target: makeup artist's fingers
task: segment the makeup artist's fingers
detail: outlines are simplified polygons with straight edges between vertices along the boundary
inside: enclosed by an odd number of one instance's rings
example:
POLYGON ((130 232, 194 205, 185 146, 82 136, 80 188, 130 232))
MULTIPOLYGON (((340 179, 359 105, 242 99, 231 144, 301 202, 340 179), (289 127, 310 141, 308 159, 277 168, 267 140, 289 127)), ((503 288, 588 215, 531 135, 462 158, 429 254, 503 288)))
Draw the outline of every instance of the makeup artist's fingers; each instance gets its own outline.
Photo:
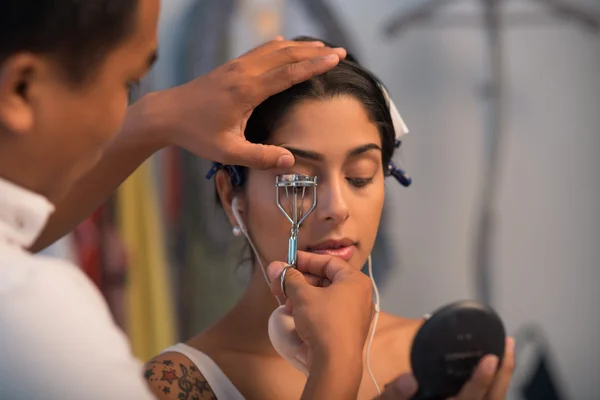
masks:
POLYGON ((235 165, 241 165, 241 163, 253 169, 267 169, 276 167, 281 168, 288 168, 294 165, 295 160, 291 152, 284 148, 278 146, 253 143, 241 138, 236 138, 228 142, 227 149, 228 153, 227 158, 222 158, 226 164, 235 165))
POLYGON ((515 343, 513 338, 509 337, 506 340, 504 356, 499 370, 497 373, 491 388, 485 400, 505 400, 513 374, 515 361, 514 358, 514 347, 515 343))
POLYGON ((487 355, 483 357, 470 380, 462 388, 458 395, 448 400, 487 400, 486 395, 490 389, 492 383, 498 366, 498 357, 494 355, 487 355))
MULTIPOLYGON (((336 257, 299 251, 297 254, 297 268, 288 268, 285 277, 285 281, 286 295, 290 296, 289 288, 293 286, 293 291, 303 286, 318 287, 327 288, 336 282, 347 280, 349 284, 355 283, 358 284, 362 280, 368 279, 365 275, 349 266, 346 262, 336 257)), ((271 292, 276 296, 283 296, 281 285, 281 276, 287 264, 282 262, 272 262, 267 268, 267 274, 271 282, 270 284, 271 292)))
POLYGON ((336 280, 343 279, 347 276, 357 273, 364 274, 352 268, 344 261, 339 258, 333 256, 311 253, 310 252, 298 251, 297 256, 297 268, 300 272, 326 278, 333 284, 336 280))
POLYGON ((359 356, 366 340, 374 313, 371 282, 369 278, 339 258, 299 252, 297 262, 299 270, 288 266, 282 262, 272 262, 266 270, 271 282, 271 290, 274 295, 280 295, 285 291, 287 298, 285 310, 292 311, 298 337, 309 346, 309 353, 325 351, 329 354, 348 354, 354 352, 359 356), (326 288, 313 287, 304 276, 304 273, 317 272, 310 275, 331 280, 332 284, 326 288), (283 277, 284 289, 280 288, 283 277))
POLYGON ((272 294, 278 297, 294 297, 297 291, 309 288, 313 288, 313 286, 309 284, 301 273, 296 268, 289 268, 286 270, 285 281, 285 294, 283 293, 281 285, 281 276, 284 270, 287 266, 287 264, 282 262, 272 262, 267 268, 267 274, 271 282, 270 287, 272 294))
POLYGON ((260 57, 286 47, 294 47, 298 46, 311 47, 325 47, 324 43, 320 41, 300 41, 284 40, 282 36, 279 36, 272 40, 250 50, 243 54, 239 57, 240 59, 245 58, 251 58, 260 57))
MULTIPOLYGON (((258 74, 267 74, 271 71, 276 71, 288 73, 296 73, 302 62, 310 61, 309 66, 314 67, 322 59, 328 56, 337 55, 338 61, 346 57, 346 51, 342 48, 331 48, 323 46, 311 45, 305 45, 301 43, 311 43, 309 42, 295 42, 296 44, 280 48, 272 52, 263 55, 252 61, 252 69, 258 74)), ((293 77, 293 75, 288 76, 293 77)))
MULTIPOLYGON (((323 277, 317 276, 307 273, 302 273, 304 278, 309 285, 316 287, 327 287, 332 283, 328 279, 323 277)), ((279 278, 276 277, 275 280, 279 279, 280 275, 283 270, 282 268, 280 269, 281 265, 278 265, 275 269, 279 275, 279 278)), ((276 285, 280 286, 281 282, 278 280, 276 285)), ((271 282, 274 280, 270 277, 271 282)))
POLYGON ((267 275, 270 281, 270 289, 273 295, 277 297, 283 296, 280 279, 282 273, 287 264, 283 262, 271 262, 267 267, 267 275))
MULTIPOLYGON (((340 58, 338 54, 332 52, 327 55, 317 55, 313 58, 299 62, 283 64, 257 77, 256 86, 261 88, 253 99, 253 104, 257 105, 273 94, 281 92, 299 83, 307 80, 313 77, 324 73, 338 65, 340 58)), ((279 61, 286 62, 284 57, 279 61)), ((317 48, 312 50, 321 50, 317 48)))
POLYGON ((311 285, 316 287, 320 287, 324 288, 329 286, 332 283, 327 278, 313 275, 307 273, 303 273, 303 275, 306 281, 311 285))

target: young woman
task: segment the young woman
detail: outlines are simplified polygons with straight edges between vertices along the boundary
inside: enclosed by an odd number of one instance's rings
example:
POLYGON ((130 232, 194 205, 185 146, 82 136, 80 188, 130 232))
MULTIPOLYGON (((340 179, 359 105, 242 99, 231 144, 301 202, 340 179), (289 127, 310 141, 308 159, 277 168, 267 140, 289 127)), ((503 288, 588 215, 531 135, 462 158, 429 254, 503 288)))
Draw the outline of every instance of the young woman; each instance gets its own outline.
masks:
MULTIPOLYGON (((148 363, 146 375, 154 392, 162 399, 211 399, 228 400, 257 399, 299 399, 306 382, 306 376, 294 368, 275 351, 268 336, 268 319, 278 304, 266 284, 261 265, 265 266, 273 260, 286 260, 290 224, 275 202, 275 180, 277 175, 291 173, 318 176, 318 204, 302 225, 299 236, 299 250, 334 255, 345 260, 358 270, 366 264, 373 247, 381 216, 384 200, 384 181, 391 172, 403 183, 405 178, 399 170, 390 165, 397 143, 390 105, 382 88, 374 76, 349 57, 335 68, 270 98, 256 108, 246 125, 245 134, 250 142, 281 145, 289 149, 297 157, 294 168, 263 171, 230 166, 219 169, 215 176, 219 198, 235 232, 239 233, 241 227, 232 207, 233 203, 257 254, 253 254, 253 271, 246 292, 234 308, 211 327, 182 344, 174 346, 148 363)), ((371 369, 380 386, 402 373, 410 371, 409 352, 412 339, 423 320, 404 319, 381 311, 370 352, 371 369)), ((365 368, 359 391, 359 399, 371 399, 378 394, 365 363, 365 368)))

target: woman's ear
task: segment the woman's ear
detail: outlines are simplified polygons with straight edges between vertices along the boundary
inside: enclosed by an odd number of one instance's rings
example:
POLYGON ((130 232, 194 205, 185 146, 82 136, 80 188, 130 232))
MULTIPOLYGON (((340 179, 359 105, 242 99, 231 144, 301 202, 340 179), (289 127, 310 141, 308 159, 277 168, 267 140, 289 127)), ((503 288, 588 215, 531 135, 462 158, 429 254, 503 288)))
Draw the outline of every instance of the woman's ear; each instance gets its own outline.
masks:
POLYGON ((222 169, 217 172, 215 178, 216 186, 219 197, 224 210, 232 226, 240 226, 233 212, 233 208, 232 204, 235 197, 239 198, 236 204, 239 215, 242 217, 244 213, 244 203, 242 200, 240 191, 235 189, 232 184, 230 173, 222 169))

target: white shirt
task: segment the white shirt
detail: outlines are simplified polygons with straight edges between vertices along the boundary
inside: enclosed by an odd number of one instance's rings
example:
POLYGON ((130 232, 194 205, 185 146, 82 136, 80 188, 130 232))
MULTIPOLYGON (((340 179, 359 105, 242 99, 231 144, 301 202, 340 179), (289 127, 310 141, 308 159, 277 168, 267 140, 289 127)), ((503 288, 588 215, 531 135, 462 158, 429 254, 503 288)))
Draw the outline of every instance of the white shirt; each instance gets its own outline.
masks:
POLYGON ((68 262, 52 258, 32 255, 24 249, 30 246, 41 232, 54 208, 45 198, 0 178, 0 400, 59 400, 81 399, 92 400, 123 399, 132 400, 154 399, 145 382, 141 363, 133 357, 126 336, 114 323, 107 305, 99 291, 81 270, 68 262))

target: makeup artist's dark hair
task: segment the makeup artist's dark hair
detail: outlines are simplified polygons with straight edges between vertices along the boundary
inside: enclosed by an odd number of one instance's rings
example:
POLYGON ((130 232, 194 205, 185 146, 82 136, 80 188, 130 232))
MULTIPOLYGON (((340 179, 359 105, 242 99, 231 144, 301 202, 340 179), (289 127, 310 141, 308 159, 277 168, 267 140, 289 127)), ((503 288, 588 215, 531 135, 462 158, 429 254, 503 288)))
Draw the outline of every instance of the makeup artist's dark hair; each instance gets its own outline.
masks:
POLYGON ((139 0, 1 0, 0 5, 0 64, 15 53, 24 52, 54 56, 64 67, 66 78, 73 83, 80 83, 94 72, 107 53, 111 50, 132 31, 136 22, 135 18, 139 0))
MULTIPOLYGON (((369 71, 360 65, 350 53, 345 60, 341 60, 337 66, 327 72, 295 85, 288 89, 272 96, 256 107, 249 118, 245 131, 245 136, 248 141, 255 143, 265 144, 269 143, 272 133, 281 125, 284 119, 295 106, 307 100, 321 100, 330 99, 340 96, 351 96, 358 100, 366 110, 371 121, 377 125, 381 138, 383 171, 387 171, 387 167, 395 149, 395 133, 388 103, 379 85, 379 80, 369 71)), ((248 171, 246 167, 227 168, 232 175, 232 183, 238 188, 244 186, 248 171)), ((292 39, 298 41, 315 41, 320 39, 303 36, 292 39)), ((336 47, 328 43, 323 42, 328 46, 336 47)))

